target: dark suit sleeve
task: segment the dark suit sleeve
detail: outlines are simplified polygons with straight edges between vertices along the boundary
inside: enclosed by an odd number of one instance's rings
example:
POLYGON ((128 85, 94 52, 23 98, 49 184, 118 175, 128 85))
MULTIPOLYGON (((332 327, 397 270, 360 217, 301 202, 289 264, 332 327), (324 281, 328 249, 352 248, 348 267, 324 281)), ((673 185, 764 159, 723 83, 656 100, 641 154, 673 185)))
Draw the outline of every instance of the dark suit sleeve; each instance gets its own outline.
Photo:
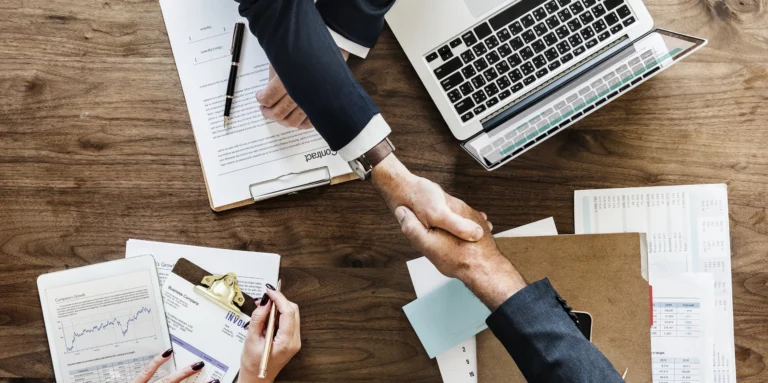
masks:
POLYGON ((316 6, 327 26, 349 40, 365 47, 372 48, 375 44, 382 30, 384 23, 384 16, 394 3, 395 0, 318 0, 316 6))
POLYGON ((338 151, 353 140, 380 111, 354 78, 312 0, 237 0, 239 4, 240 15, 248 19, 251 32, 255 35, 291 97, 304 110, 316 129, 334 151, 338 151))
POLYGON ((563 382, 576 383, 580 382, 623 383, 623 380, 615 368, 599 350, 584 337, 566 310, 564 301, 555 291, 548 280, 544 279, 528 286, 511 297, 488 317, 486 323, 510 354, 528 382, 563 382))

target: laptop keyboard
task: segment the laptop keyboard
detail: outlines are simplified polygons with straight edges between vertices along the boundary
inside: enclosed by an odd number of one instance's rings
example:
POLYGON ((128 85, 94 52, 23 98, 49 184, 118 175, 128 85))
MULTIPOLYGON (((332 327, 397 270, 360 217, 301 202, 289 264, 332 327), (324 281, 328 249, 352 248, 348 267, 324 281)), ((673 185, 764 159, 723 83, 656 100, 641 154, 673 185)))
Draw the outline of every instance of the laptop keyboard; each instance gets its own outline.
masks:
POLYGON ((542 107, 539 112, 500 131, 494 131, 486 146, 480 147, 479 154, 490 164, 494 164, 511 156, 516 156, 580 119, 605 103, 617 97, 656 73, 660 68, 660 64, 677 54, 680 50, 658 52, 650 47, 628 57, 595 77, 590 81, 575 88, 542 107))
POLYGON ((428 63, 440 62, 439 66, 432 65, 434 73, 446 95, 463 122, 469 122, 500 102, 515 94, 530 90, 535 82, 553 77, 553 72, 579 58, 586 57, 595 51, 597 45, 637 22, 625 0, 522 0, 453 39, 425 57, 428 63))

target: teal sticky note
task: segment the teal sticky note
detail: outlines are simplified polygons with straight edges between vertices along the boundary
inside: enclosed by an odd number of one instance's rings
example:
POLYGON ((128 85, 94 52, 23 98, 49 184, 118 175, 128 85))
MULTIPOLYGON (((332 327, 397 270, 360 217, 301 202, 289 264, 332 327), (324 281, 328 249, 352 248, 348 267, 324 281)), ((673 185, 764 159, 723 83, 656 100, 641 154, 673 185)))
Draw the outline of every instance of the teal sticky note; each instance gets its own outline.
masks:
POLYGON ((486 329, 485 319, 491 314, 489 309, 458 279, 453 279, 440 288, 425 296, 414 301, 403 307, 407 317, 431 359, 469 338, 486 329))

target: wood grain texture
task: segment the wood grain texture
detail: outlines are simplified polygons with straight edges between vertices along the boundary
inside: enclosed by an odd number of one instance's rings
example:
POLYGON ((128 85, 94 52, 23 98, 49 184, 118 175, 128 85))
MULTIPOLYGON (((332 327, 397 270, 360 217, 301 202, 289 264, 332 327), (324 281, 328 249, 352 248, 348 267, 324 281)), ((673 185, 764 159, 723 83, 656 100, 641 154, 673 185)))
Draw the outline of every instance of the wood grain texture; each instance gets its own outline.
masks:
MULTIPOLYGON (((38 274, 123 257, 126 239, 135 238, 235 249, 275 252, 282 254, 289 295, 302 306, 304 349, 281 376, 288 381, 440 381, 436 363, 428 359, 400 308, 415 297, 403 262, 418 256, 399 232, 397 224, 370 185, 358 182, 317 189, 217 215, 210 211, 190 123, 157 0, 3 0, 0 7, 0 376, 52 380, 52 369, 35 284, 38 274)), ((589 188, 626 187, 725 182, 729 185, 738 377, 741 383, 768 382, 768 223, 765 210, 768 204, 768 108, 768 2, 764 0, 647 0, 657 26, 708 38, 709 46, 499 170, 486 173, 458 147, 390 31, 386 30, 368 59, 349 62, 355 74, 377 102, 392 128, 399 156, 414 172, 437 181, 448 191, 488 214, 499 231, 553 215, 561 233, 573 233, 573 190, 589 188)))

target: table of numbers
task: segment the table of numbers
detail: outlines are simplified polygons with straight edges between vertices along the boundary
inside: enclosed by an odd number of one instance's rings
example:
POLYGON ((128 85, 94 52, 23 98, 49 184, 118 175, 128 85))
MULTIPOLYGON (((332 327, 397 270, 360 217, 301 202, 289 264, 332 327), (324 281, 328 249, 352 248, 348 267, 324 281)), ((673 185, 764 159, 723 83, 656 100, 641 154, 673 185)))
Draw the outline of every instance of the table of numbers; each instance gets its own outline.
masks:
POLYGON ((703 331, 702 327, 701 308, 699 302, 654 302, 653 307, 653 325, 651 328, 651 337, 700 337, 703 331))
POLYGON ((701 382, 701 366, 698 358, 683 358, 661 357, 654 357, 652 360, 652 375, 653 383, 658 383, 701 382))
MULTIPOLYGON (((71 370, 69 373, 71 382, 80 383, 128 383, 136 376, 155 355, 149 355, 144 357, 132 358, 114 362, 106 363, 86 368, 71 370)), ((156 373, 155 378, 159 375, 156 373)))

